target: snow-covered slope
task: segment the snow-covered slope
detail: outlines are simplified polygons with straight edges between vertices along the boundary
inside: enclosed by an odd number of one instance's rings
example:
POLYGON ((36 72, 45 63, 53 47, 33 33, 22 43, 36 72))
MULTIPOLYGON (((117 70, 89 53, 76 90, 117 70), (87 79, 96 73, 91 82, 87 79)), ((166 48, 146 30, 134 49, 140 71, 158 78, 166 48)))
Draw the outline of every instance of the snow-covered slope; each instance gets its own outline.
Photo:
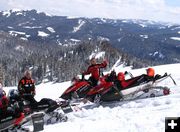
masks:
MULTIPOLYGON (((50 125, 45 126, 44 132, 56 131, 76 132, 121 132, 165 132, 165 117, 173 117, 180 116, 180 110, 179 112, 180 104, 180 72, 179 70, 180 64, 172 64, 170 65, 166 65, 158 66, 154 67, 157 74, 171 73, 177 84, 175 87, 172 80, 168 79, 161 83, 162 86, 167 86, 171 88, 171 95, 160 97, 144 99, 129 102, 122 105, 117 103, 110 107, 105 107, 101 106, 97 108, 87 110, 83 109, 81 111, 70 113, 67 115, 69 119, 67 122, 50 125)), ((62 93, 70 84, 70 82, 64 82, 66 83, 55 84, 51 83, 47 83, 41 84, 37 86, 37 92, 36 99, 39 100, 44 97, 48 97, 53 99, 57 99, 62 93)), ((138 69, 137 70, 133 70, 129 71, 135 76, 145 73, 145 69, 138 69)))

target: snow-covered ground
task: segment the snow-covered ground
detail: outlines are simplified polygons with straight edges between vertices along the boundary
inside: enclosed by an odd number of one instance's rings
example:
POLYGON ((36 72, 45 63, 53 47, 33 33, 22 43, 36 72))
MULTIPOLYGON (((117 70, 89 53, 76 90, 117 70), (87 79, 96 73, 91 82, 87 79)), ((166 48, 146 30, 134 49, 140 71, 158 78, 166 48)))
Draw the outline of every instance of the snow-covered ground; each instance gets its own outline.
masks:
POLYGON ((38 31, 38 36, 43 37, 48 37, 50 35, 42 31, 38 31))
POLYGON ((169 37, 173 40, 175 40, 180 41, 180 37, 169 37))
MULTIPOLYGON (((67 115, 69 119, 67 122, 59 123, 52 125, 46 125, 44 131, 45 132, 57 131, 62 132, 66 131, 67 132, 165 132, 165 117, 175 117, 180 116, 180 69, 179 71, 180 64, 172 64, 170 65, 166 65, 158 66, 154 67, 156 71, 156 73, 160 74, 164 74, 165 72, 170 73, 175 80, 178 86, 174 86, 172 80, 168 79, 161 83, 160 85, 164 86, 168 86, 171 90, 171 94, 167 96, 137 100, 135 101, 131 101, 122 105, 118 104, 114 107, 107 107, 100 106, 97 108, 87 110, 83 109, 77 112, 73 112, 68 114, 67 115)), ((65 82, 63 83, 44 83, 37 86, 37 92, 36 99, 39 100, 44 97, 48 98, 57 99, 70 84, 70 82, 65 82)), ((145 68, 143 69, 138 69, 129 71, 135 76, 145 73, 145 68)), ((119 69, 122 70, 124 69, 119 69)))
POLYGON ((79 24, 75 27, 74 27, 72 32, 75 33, 81 29, 81 28, 86 22, 82 20, 79 20, 78 23, 79 24))

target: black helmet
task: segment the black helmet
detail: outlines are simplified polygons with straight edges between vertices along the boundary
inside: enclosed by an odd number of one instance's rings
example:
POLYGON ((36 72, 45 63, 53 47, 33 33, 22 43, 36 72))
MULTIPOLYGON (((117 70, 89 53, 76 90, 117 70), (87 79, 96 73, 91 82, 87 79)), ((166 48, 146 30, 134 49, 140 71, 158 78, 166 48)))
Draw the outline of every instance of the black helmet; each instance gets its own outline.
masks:
POLYGON ((19 94, 18 90, 14 89, 12 89, 9 91, 8 98, 11 100, 18 101, 19 97, 20 97, 19 94))

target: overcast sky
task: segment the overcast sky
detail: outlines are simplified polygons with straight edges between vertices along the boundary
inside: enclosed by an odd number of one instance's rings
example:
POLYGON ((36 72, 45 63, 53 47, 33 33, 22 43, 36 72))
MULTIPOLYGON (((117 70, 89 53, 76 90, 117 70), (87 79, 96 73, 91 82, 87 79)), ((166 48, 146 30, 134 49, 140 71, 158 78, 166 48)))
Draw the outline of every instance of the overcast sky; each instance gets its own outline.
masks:
POLYGON ((36 9, 36 10, 45 12, 49 14, 65 16, 73 16, 77 17, 81 16, 88 17, 96 17, 113 18, 128 19, 126 18, 137 19, 145 19, 152 20, 169 22, 180 23, 180 0, 0 0, 0 10, 7 10, 16 8, 17 9, 21 9, 25 10, 30 9, 36 9))

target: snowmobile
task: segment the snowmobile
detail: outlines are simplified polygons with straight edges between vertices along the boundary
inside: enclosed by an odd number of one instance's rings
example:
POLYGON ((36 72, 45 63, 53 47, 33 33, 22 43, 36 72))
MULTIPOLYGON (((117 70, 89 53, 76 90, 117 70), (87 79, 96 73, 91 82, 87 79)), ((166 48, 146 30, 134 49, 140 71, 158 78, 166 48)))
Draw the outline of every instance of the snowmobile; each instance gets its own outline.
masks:
MULTIPOLYGON (((166 95, 170 94, 170 89, 166 87, 156 86, 156 84, 164 80, 169 77, 172 79, 171 75, 168 75, 166 72, 163 76, 157 75, 153 77, 148 77, 148 76, 144 74, 140 76, 134 77, 131 73, 127 73, 127 72, 124 74, 130 74, 131 78, 131 79, 125 81, 126 85, 123 89, 119 86, 117 86, 117 78, 116 74, 113 70, 111 73, 101 77, 100 78, 97 86, 93 87, 92 87, 90 82, 88 82, 88 80, 80 79, 73 80, 73 82, 71 86, 62 94, 60 98, 67 100, 72 103, 77 102, 84 100, 84 98, 92 102, 97 102, 101 101, 105 102, 110 101, 120 101, 133 99, 138 98, 144 98, 160 96, 166 95), (72 99, 74 99, 77 101, 72 101, 72 99)), ((173 82, 175 83, 174 79, 173 82)))
MULTIPOLYGON (((28 116, 34 113, 39 112, 43 112, 44 114, 44 119, 45 124, 50 124, 58 122, 63 122, 67 121, 68 118, 67 117, 65 114, 65 112, 67 113, 73 111, 69 108, 68 110, 65 111, 64 109, 69 106, 68 105, 66 102, 58 102, 48 98, 44 98, 37 102, 32 106, 31 106, 30 102, 21 98, 17 90, 15 89, 13 89, 9 91, 8 97, 10 101, 10 104, 14 105, 15 104, 21 107, 21 108, 25 114, 25 116, 28 116)), ((33 96, 31 95, 25 95, 28 96, 33 96)))
MULTIPOLYGON (((0 131, 6 131, 4 132, 13 131, 29 131, 29 129, 23 127, 24 124, 31 122, 33 122, 33 125, 34 131, 40 131, 44 129, 44 119, 43 121, 44 114, 41 112, 30 114, 27 116, 25 116, 24 112, 19 112, 21 111, 12 113, 9 112, 7 115, 7 113, 3 115, 1 113, 0 120, 0 131)), ((10 109, 10 107, 7 108, 10 109)))
POLYGON ((121 101, 133 99, 142 98, 153 97, 166 95, 170 94, 170 89, 166 87, 156 86, 156 84, 164 80, 169 77, 173 78, 172 77, 166 73, 162 76, 161 75, 157 75, 153 77, 148 77, 148 76, 143 74, 143 75, 135 77, 132 78, 125 81, 125 87, 118 87, 121 86, 116 84, 121 83, 115 79, 116 77, 117 76, 113 73, 112 72, 109 76, 105 76, 100 79, 98 85, 93 88, 87 93, 86 98, 92 102, 98 102, 103 101, 101 102, 116 101, 121 101))
POLYGON ((92 88, 91 84, 92 83, 87 80, 85 80, 83 75, 82 74, 82 79, 77 78, 73 78, 71 81, 72 85, 66 90, 65 91, 60 97, 61 98, 65 100, 69 100, 81 98, 85 98, 84 97, 88 91, 92 88))

